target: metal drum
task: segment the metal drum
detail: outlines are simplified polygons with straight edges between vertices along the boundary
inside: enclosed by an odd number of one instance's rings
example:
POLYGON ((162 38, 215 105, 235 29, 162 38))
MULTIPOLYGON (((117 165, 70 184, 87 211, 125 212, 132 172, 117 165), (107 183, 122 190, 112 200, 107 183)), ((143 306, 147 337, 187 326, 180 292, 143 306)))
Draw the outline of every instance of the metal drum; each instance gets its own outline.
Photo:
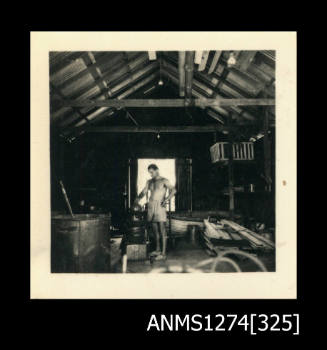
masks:
POLYGON ((57 215, 52 217, 51 244, 51 271, 54 272, 77 273, 84 272, 107 272, 108 260, 110 265, 110 256, 108 259, 108 253, 109 249, 104 248, 108 247, 109 237, 110 215, 84 214, 76 214, 73 219, 70 215, 57 215))

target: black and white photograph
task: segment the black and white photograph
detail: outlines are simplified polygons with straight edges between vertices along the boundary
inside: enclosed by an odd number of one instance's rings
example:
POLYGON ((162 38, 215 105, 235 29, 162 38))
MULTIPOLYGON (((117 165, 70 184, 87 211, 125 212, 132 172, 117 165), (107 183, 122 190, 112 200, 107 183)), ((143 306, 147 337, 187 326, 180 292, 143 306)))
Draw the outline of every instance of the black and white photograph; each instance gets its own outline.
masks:
MULTIPOLYGON (((274 279, 283 270, 278 260, 289 256, 289 269, 293 268, 295 245, 286 253, 287 241, 294 238, 292 231, 278 223, 277 202, 289 194, 279 195, 294 185, 278 168, 280 159, 287 156, 287 149, 278 154, 278 136, 289 132, 285 126, 293 123, 293 111, 278 115, 277 104, 285 104, 276 69, 283 66, 282 55, 273 44, 264 46, 264 40, 247 43, 234 45, 230 39, 224 42, 225 32, 221 34, 222 46, 217 41, 210 47, 197 41, 197 47, 187 49, 182 41, 164 49, 145 42, 139 50, 132 49, 127 41, 120 43, 118 48, 99 49, 82 38, 84 34, 80 33, 81 46, 58 49, 58 43, 46 50, 47 58, 46 66, 48 91, 43 91, 49 115, 42 115, 48 126, 48 154, 49 170, 46 174, 49 197, 48 225, 50 229, 47 268, 51 278, 58 278, 68 283, 69 279, 99 276, 114 281, 125 276, 141 275, 148 280, 169 273, 179 286, 186 273, 212 280, 237 277, 255 288, 253 277, 262 275, 274 279), (278 117, 283 120, 284 126, 278 130, 278 117)), ((293 197, 288 197, 290 208, 288 219, 293 221, 293 197)), ((261 283, 268 298, 269 284, 261 283)), ((280 215, 280 222, 286 218, 280 215)))
POLYGON ((51 188, 52 236, 51 269, 53 273, 70 272, 144 273, 187 272, 192 273, 258 271, 275 271, 275 85, 275 51, 248 50, 234 51, 211 51, 124 51, 49 52, 51 152, 51 188))

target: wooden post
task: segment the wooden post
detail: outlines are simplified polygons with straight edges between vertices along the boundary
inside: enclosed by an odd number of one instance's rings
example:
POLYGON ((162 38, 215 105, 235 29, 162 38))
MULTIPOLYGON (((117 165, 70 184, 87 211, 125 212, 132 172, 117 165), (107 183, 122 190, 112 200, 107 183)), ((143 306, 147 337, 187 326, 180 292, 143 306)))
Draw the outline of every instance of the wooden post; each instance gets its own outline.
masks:
POLYGON ((65 180, 65 142, 63 138, 59 138, 59 176, 64 182, 65 180))
POLYGON ((128 209, 128 197, 127 199, 128 195, 127 188, 127 183, 125 183, 124 186, 124 205, 126 212, 128 209))
POLYGON ((193 208, 193 192, 192 194, 193 190, 192 179, 193 173, 192 175, 193 170, 192 165, 192 159, 189 159, 189 164, 190 180, 190 211, 192 214, 193 208))
POLYGON ((192 90, 193 80, 194 60, 194 51, 188 51, 186 52, 185 61, 185 95, 186 99, 190 104, 190 102, 192 98, 192 90))
POLYGON ((169 235, 171 236, 172 231, 171 230, 171 200, 169 200, 169 235))
POLYGON ((179 59, 178 63, 179 77, 179 95, 180 97, 184 97, 185 95, 185 51, 179 51, 179 59))
POLYGON ((264 133, 264 171, 266 182, 266 190, 271 193, 271 181, 272 183, 271 174, 271 146, 269 132, 269 114, 268 107, 266 107, 264 111, 264 121, 263 125, 264 133))
POLYGON ((129 204, 129 208, 131 208, 131 161, 129 158, 128 174, 128 192, 129 204))
MULTIPOLYGON (((229 131, 228 138, 229 139, 228 146, 229 151, 228 164, 228 170, 229 190, 229 214, 231 219, 235 218, 234 217, 235 204, 234 201, 234 187, 233 158, 233 139, 231 133, 231 131, 229 131)), ((232 117, 231 112, 228 119, 228 124, 230 125, 232 120, 231 119, 232 117)))

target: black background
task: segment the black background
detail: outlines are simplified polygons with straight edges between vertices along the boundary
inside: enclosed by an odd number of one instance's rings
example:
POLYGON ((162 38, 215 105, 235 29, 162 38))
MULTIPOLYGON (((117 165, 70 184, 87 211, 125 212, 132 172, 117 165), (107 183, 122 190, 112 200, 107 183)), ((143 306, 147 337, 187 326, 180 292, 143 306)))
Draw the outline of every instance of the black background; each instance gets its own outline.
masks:
MULTIPOLYGON (((81 340, 84 346, 89 345, 93 346, 99 341, 103 341, 110 347, 114 336, 120 336, 115 346, 124 346, 129 341, 146 334, 150 344, 157 346, 157 339, 151 340, 153 336, 180 336, 183 332, 174 333, 146 332, 146 328, 151 314, 202 314, 237 313, 241 315, 245 313, 272 313, 283 314, 300 313, 300 337, 309 332, 309 324, 314 329, 316 320, 313 316, 313 308, 306 314, 304 308, 306 296, 304 275, 305 271, 304 264, 305 241, 305 234, 306 228, 303 201, 304 196, 303 175, 302 170, 298 175, 298 188, 302 188, 298 193, 298 280, 298 300, 33 300, 29 300, 30 257, 29 253, 30 239, 28 232, 30 225, 30 210, 24 210, 25 216, 20 238, 22 238, 19 245, 21 252, 15 252, 16 256, 23 258, 23 262, 19 266, 16 275, 20 282, 18 288, 14 290, 10 289, 10 293, 18 291, 19 296, 13 299, 13 303, 18 306, 19 314, 13 313, 13 321, 9 324, 13 330, 19 330, 15 334, 20 338, 20 328, 28 332, 27 340, 35 338, 40 343, 46 335, 46 347, 68 345, 67 336, 71 339, 70 345, 77 345, 81 340)), ((19 173, 25 199, 24 208, 29 208, 30 160, 29 147, 29 120, 27 114, 29 110, 29 78, 24 80, 25 84, 25 103, 21 105, 23 119, 22 138, 23 142, 21 158, 25 169, 24 173, 19 173)), ((41 26, 31 26, 25 25, 22 36, 24 48, 24 69, 23 76, 27 78, 30 66, 29 41, 29 31, 50 30, 41 26)), ((219 341, 224 336, 230 338, 237 333, 242 337, 250 334, 236 328, 232 333, 198 332, 187 332, 189 337, 204 335, 209 338, 214 337, 219 340, 215 343, 219 347, 219 341)), ((298 89, 298 121, 303 120, 304 106, 303 89, 298 89)), ((298 122, 298 154, 304 154, 303 131, 303 123, 298 122)), ((287 335, 286 333, 270 332, 255 336, 250 339, 272 336, 278 337, 287 335)), ((303 48, 302 35, 298 32, 298 54, 303 48)), ((303 157, 298 157, 298 168, 303 169, 303 157)), ((298 78, 298 86, 303 86, 303 73, 298 78)), ((298 55, 298 71, 303 59, 298 55)), ((138 341, 134 346, 141 347, 143 343, 138 341)), ((295 27, 282 30, 294 31, 295 27)), ((233 28, 233 30, 246 30, 243 28, 233 28)), ((106 28, 96 29, 99 30, 113 30, 106 28)), ((257 32, 261 28, 251 28, 257 32)), ((83 29, 78 26, 73 30, 83 29)))

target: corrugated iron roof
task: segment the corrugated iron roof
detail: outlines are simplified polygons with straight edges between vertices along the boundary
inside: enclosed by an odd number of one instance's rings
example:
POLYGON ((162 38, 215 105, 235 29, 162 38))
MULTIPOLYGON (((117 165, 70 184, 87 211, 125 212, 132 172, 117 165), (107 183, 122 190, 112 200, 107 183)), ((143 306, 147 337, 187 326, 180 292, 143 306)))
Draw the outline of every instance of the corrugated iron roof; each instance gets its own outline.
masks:
MULTIPOLYGON (((147 94, 152 93, 158 89, 157 81, 161 78, 165 79, 166 86, 171 85, 177 92, 179 84, 178 59, 178 52, 156 52, 156 60, 149 60, 148 52, 50 52, 49 56, 50 70, 50 80, 51 122, 64 132, 67 128, 78 127, 89 122, 94 123, 113 113, 114 108, 108 107, 62 107, 58 101, 66 98, 79 100, 90 99, 108 99, 112 98, 123 99, 132 95, 143 89, 147 89, 147 94)), ((204 69, 199 72, 197 64, 194 68, 192 94, 195 98, 208 97, 246 98, 259 97, 264 93, 271 98, 275 98, 275 51, 258 51, 254 52, 244 51, 235 52, 235 56, 240 63, 231 68, 227 67, 227 62, 230 52, 222 51, 214 68, 215 51, 210 51, 204 69)), ((240 119, 253 122, 260 121, 261 108, 252 106, 226 108, 218 107, 207 108, 208 115, 217 117, 215 122, 223 120, 231 111, 239 115, 240 119)), ((272 117, 274 114, 274 108, 272 108, 272 117)))

